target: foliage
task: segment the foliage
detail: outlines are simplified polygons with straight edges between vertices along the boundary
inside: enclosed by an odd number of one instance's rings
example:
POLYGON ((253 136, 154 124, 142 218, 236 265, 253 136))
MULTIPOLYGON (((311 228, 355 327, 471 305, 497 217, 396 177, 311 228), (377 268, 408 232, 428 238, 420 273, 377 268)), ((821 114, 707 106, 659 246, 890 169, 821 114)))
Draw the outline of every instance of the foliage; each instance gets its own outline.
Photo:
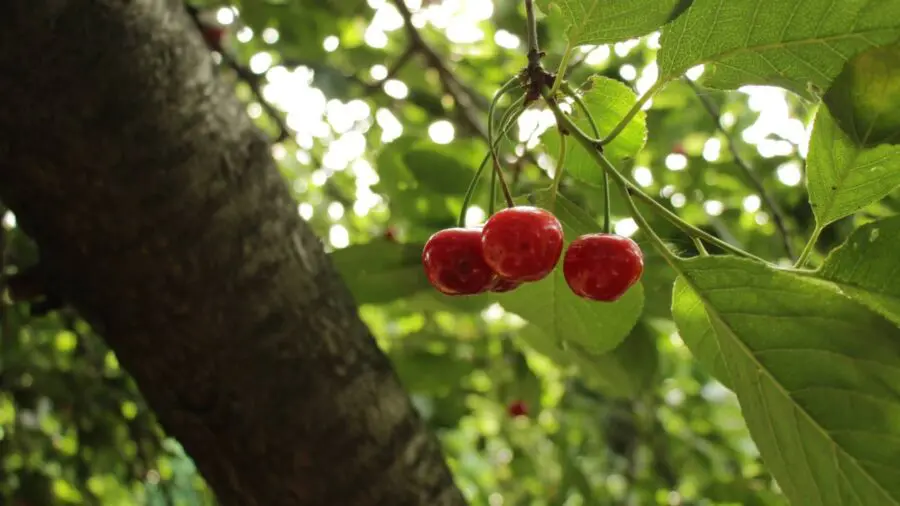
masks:
MULTIPOLYGON (((235 0, 233 7, 204 6, 229 27, 219 69, 248 103, 248 113, 276 139, 272 153, 297 195, 299 212, 322 237, 369 324, 431 428, 438 433, 459 486, 472 504, 599 505, 613 504, 900 505, 897 476, 900 363, 900 326, 898 186, 900 182, 898 47, 900 4, 897 0, 703 0, 685 1, 539 0, 539 39, 547 70, 567 70, 558 94, 530 103, 507 136, 486 131, 490 97, 527 64, 525 2, 417 2, 387 1, 235 0), (454 225, 461 212, 470 224, 482 223, 495 200, 484 175, 465 213, 463 197, 488 148, 488 135, 496 135, 502 168, 517 201, 554 209, 569 242, 581 233, 601 231, 608 205, 615 232, 635 237, 645 251, 645 276, 613 305, 579 300, 566 289, 560 272, 509 293, 464 298, 443 296, 430 289, 419 262, 422 245, 434 231, 454 225), (530 408, 525 417, 508 417, 505 406, 520 399, 530 408), (550 186, 564 155, 558 197, 550 186), (265 76, 261 84, 241 79, 248 71, 265 76)), ((97 335, 67 309, 30 317, 28 303, 7 301, 3 308, 0 361, 0 504, 205 504, 213 501, 178 444, 164 436, 133 386, 97 335)), ((3 224, 7 275, 36 261, 34 250, 8 213, 3 224)), ((518 91, 497 101, 497 119, 516 108, 518 91)))

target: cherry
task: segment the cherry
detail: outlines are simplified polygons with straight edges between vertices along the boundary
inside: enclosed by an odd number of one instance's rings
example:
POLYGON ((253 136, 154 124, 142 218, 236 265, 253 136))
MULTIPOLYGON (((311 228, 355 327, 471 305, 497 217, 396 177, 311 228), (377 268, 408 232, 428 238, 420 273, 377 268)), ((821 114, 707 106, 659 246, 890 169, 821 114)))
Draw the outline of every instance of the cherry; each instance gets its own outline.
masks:
POLYGON ((508 292, 513 290, 521 286, 522 282, 514 281, 510 280, 499 277, 495 277, 494 281, 490 289, 491 292, 499 293, 508 292))
POLYGON ((215 50, 221 50, 222 46, 222 42, 225 32, 224 28, 217 26, 204 26, 202 32, 205 41, 209 47, 215 50))
POLYGON ((491 288, 495 280, 495 274, 482 258, 481 228, 449 228, 437 232, 430 237, 423 248, 422 262, 429 281, 437 290, 448 295, 469 295, 483 292, 491 288))
POLYGON ((539 280, 547 276, 554 268, 558 262, 563 249, 563 233, 561 224, 552 213, 543 209, 527 206, 518 206, 500 211, 489 218, 483 228, 482 235, 482 248, 485 262, 501 277, 509 280, 522 282, 539 280))
POLYGON ((594 233, 580 236, 568 246, 563 262, 563 273, 569 287, 578 296, 592 300, 611 302, 620 298, 641 276, 643 269, 643 257, 639 246, 630 238, 610 234, 594 233))
POLYGON ((524 401, 518 400, 510 403, 507 407, 507 412, 510 417, 528 416, 528 408, 524 401))
POLYGON ((396 229, 392 226, 390 226, 385 230, 383 235, 385 239, 391 242, 397 242, 396 233, 396 229))

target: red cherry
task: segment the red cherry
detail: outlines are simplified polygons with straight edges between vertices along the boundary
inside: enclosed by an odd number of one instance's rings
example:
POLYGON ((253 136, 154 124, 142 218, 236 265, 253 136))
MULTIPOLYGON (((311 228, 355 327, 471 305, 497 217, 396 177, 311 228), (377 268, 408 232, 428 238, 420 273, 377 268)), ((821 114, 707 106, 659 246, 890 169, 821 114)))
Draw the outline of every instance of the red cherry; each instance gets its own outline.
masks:
POLYGON ((514 281, 498 277, 496 277, 490 289, 491 292, 500 293, 508 292, 513 290, 519 287, 523 283, 516 281, 514 281))
POLYGON ((202 33, 207 45, 216 50, 220 49, 225 32, 224 28, 216 26, 205 26, 202 33))
POLYGON ((528 416, 528 408, 524 401, 519 400, 512 402, 508 405, 507 410, 509 416, 513 417, 528 416))
POLYGON ((506 279, 520 282, 540 280, 548 275, 558 263, 563 247, 563 233, 561 224, 551 212, 526 205, 501 210, 489 218, 482 231, 482 246, 485 261, 498 275, 506 279))
POLYGON ((578 238, 569 245, 563 261, 563 271, 567 284, 576 295, 587 299, 610 302, 617 300, 641 277, 643 269, 643 258, 641 248, 630 238, 609 234, 596 233, 584 235, 578 238))
POLYGON ((485 262, 482 253, 480 228, 452 228, 442 230, 432 235, 425 244, 422 255, 422 262, 429 281, 437 290, 448 295, 469 295, 483 292, 490 289, 495 279, 495 274, 485 262))
POLYGON ((396 237, 396 231, 394 227, 390 226, 384 231, 384 238, 389 241, 392 242, 397 242, 396 237))

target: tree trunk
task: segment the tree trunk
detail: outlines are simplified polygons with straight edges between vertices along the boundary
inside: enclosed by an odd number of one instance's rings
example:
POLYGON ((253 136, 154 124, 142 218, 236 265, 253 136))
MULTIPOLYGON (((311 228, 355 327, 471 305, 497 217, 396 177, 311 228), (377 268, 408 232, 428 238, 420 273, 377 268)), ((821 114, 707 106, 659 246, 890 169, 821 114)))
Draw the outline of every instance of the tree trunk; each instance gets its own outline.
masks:
POLYGON ((309 227, 299 217, 294 203, 270 156, 268 143, 247 117, 230 84, 217 80, 208 52, 180 3, 172 0, 32 0, 4 4, 0 24, 0 197, 16 214, 20 226, 35 239, 55 290, 85 316, 116 352, 123 367, 130 372, 168 433, 183 443, 223 505, 295 505, 463 505, 434 437, 426 431, 386 358, 358 317, 355 304, 309 227))

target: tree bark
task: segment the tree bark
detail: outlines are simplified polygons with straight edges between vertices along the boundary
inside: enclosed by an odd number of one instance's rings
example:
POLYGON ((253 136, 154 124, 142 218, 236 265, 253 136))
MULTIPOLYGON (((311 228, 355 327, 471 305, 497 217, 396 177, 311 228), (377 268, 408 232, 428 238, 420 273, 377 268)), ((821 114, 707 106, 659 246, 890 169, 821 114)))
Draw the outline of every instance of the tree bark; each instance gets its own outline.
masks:
POLYGON ((4 4, 0 25, 0 198, 15 212, 20 226, 39 244, 43 264, 59 294, 80 311, 112 347, 124 368, 131 373, 167 432, 182 443, 223 505, 391 505, 463 505, 434 437, 427 432, 387 360, 358 316, 355 304, 310 228, 304 223, 270 155, 268 142, 249 120, 231 85, 218 79, 203 43, 179 2, 168 0, 31 0, 4 4))

